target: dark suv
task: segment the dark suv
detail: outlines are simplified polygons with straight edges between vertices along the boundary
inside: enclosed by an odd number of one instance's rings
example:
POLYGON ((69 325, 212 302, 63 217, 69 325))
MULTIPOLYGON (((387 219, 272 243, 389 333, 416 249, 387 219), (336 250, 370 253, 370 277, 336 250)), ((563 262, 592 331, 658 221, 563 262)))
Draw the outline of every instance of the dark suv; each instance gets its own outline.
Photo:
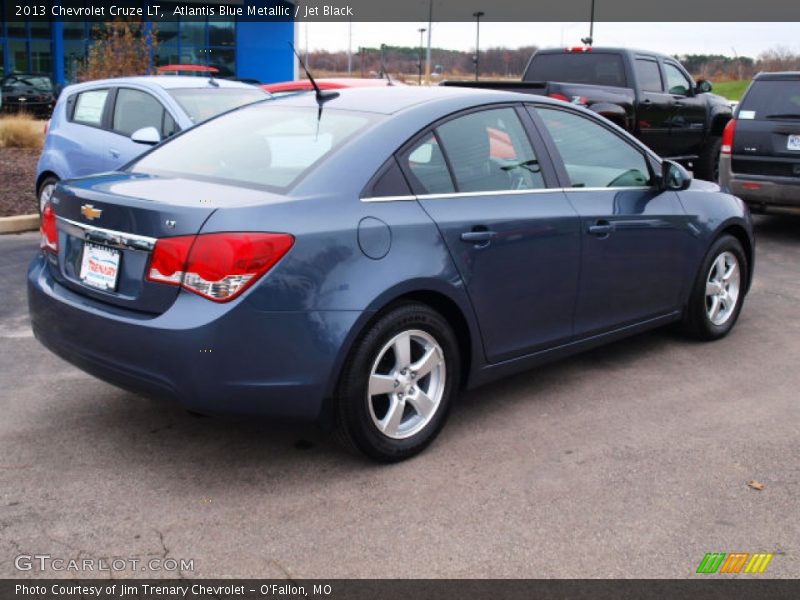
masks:
POLYGON ((758 73, 746 91, 732 119, 727 125, 723 133, 720 163, 720 182, 722 186, 748 203, 754 211, 765 210, 770 207, 800 207, 800 72, 778 72, 774 73, 758 73))

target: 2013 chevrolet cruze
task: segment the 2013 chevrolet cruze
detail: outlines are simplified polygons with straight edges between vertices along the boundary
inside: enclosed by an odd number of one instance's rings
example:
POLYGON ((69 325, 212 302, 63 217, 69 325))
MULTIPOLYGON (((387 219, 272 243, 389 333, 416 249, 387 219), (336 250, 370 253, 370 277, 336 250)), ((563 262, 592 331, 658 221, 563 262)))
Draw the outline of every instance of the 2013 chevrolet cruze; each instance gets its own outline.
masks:
POLYGON ((454 89, 386 89, 344 90, 334 98, 305 94, 242 108, 183 133, 119 171, 60 183, 43 212, 41 253, 31 263, 27 279, 33 332, 47 347, 84 370, 110 382, 144 392, 174 397, 195 411, 253 413, 316 419, 336 425, 348 441, 375 459, 390 461, 413 456, 436 437, 459 390, 624 336, 677 321, 698 338, 709 340, 725 336, 735 324, 751 279, 754 248, 750 215, 742 202, 711 184, 692 180, 678 164, 664 162, 622 130, 590 112, 559 101, 503 92, 454 89))

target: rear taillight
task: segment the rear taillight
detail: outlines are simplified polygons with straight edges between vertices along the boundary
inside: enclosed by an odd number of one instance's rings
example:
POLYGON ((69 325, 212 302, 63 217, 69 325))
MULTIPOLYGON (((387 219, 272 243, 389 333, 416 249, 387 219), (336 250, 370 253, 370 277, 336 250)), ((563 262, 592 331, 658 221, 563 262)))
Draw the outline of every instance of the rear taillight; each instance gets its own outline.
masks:
POLYGON ((550 93, 549 92, 548 97, 566 102, 569 102, 569 100, 565 95, 558 93, 553 92, 555 93, 550 93))
POLYGON ((281 233, 260 233, 243 232, 239 233, 216 233, 158 239, 153 251, 147 277, 149 281, 177 285, 206 298, 220 302, 230 301, 240 294, 278 262, 294 244, 293 236, 281 233))
POLYGON ((42 210, 40 226, 40 231, 41 237, 40 244, 40 248, 54 252, 58 252, 58 238, 55 211, 49 201, 42 210))
POLYGON ((564 51, 572 53, 577 52, 590 52, 592 49, 592 47, 587 45, 586 46, 582 46, 566 47, 564 51))
POLYGON ((731 155, 733 143, 736 123, 736 119, 730 119, 726 125, 723 131, 721 143, 721 154, 726 155, 731 155))

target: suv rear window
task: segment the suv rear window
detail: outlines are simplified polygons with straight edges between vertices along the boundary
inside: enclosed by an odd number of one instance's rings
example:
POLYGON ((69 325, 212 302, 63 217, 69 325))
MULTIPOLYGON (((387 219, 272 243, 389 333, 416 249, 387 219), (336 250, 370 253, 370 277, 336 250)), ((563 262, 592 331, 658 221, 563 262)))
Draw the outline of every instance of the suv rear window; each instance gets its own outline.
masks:
POLYGON ((623 60, 621 55, 601 52, 576 52, 556 54, 539 54, 535 55, 524 77, 524 81, 557 81, 573 83, 603 85, 615 87, 623 87, 627 85, 623 60))
POLYGON ((739 113, 739 118, 748 119, 793 118, 800 119, 800 80, 756 80, 752 85, 740 104, 739 113))

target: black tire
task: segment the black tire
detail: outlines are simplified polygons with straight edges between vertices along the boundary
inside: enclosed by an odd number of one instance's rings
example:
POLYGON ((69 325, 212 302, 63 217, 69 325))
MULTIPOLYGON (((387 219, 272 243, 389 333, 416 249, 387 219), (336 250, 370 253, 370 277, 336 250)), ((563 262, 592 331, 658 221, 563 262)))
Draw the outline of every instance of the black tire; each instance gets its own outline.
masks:
MULTIPOLYGON (((444 425, 453 400, 458 391, 460 379, 460 357, 457 339, 448 322, 437 312, 428 306, 420 303, 404 303, 390 309, 368 328, 352 352, 343 370, 337 392, 337 428, 340 441, 378 461, 395 462, 409 458, 420 452, 432 442, 444 425), (412 331, 422 332, 436 343, 442 354, 436 354, 437 365, 430 375, 422 376, 416 381, 418 394, 427 384, 429 393, 435 377, 438 382, 436 389, 441 391, 441 399, 427 418, 415 410, 414 391, 408 391, 408 407, 402 391, 399 395, 393 392, 382 395, 369 396, 369 381, 374 367, 378 370, 383 364, 379 359, 386 361, 385 370, 390 370, 388 377, 396 378, 397 360, 393 350, 387 350, 389 342, 412 331), (381 418, 379 403, 384 401, 387 409, 383 419, 388 422, 390 408, 401 401, 404 408, 399 411, 401 425, 416 422, 421 429, 415 432, 413 427, 409 427, 409 436, 400 440, 381 431, 375 420, 381 418)), ((410 341, 412 365, 416 364, 424 347, 416 341, 410 341)), ((410 371, 399 389, 416 384, 409 379, 415 373, 410 371)))
POLYGON ((742 245, 735 237, 726 234, 721 236, 713 243, 705 257, 696 278, 685 312, 683 322, 684 331, 693 338, 704 341, 712 341, 722 338, 730 332, 738 319, 743 303, 749 275, 749 267, 742 245), (707 284, 713 274, 712 269, 719 258, 726 253, 734 256, 738 264, 739 272, 739 282, 738 291, 735 303, 724 322, 715 324, 709 314, 711 300, 707 295, 707 284))
POLYGON ((719 164, 721 148, 721 138, 717 136, 711 136, 707 141, 694 167, 694 176, 699 179, 710 181, 717 183, 719 180, 719 164))
POLYGON ((48 189, 48 186, 53 186, 59 182, 58 178, 51 176, 46 176, 39 185, 37 189, 37 205, 40 215, 43 208, 43 194, 46 189, 48 189))

